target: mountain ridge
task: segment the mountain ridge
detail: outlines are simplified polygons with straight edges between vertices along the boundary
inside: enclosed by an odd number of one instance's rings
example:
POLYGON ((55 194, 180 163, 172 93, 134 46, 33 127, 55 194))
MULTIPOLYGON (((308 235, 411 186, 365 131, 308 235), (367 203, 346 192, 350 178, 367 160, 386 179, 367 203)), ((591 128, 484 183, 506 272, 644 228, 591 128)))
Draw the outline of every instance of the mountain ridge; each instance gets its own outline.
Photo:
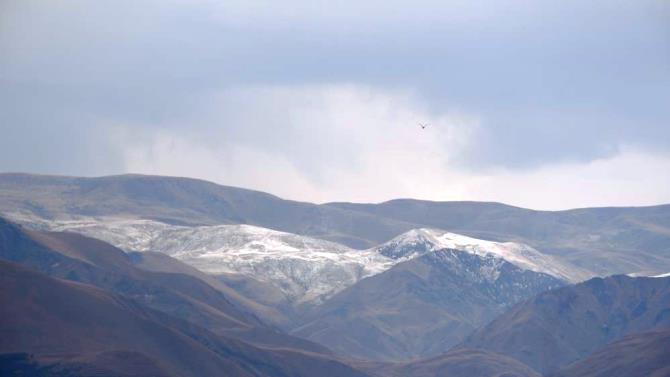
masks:
POLYGON ((597 276, 644 271, 669 271, 670 265, 670 205, 643 207, 609 207, 578 209, 562 211, 538 211, 489 202, 433 202, 405 199, 388 201, 377 204, 350 204, 332 203, 319 205, 282 199, 262 192, 219 185, 206 181, 187 178, 134 175, 109 176, 98 178, 86 178, 0 173, 0 212, 9 217, 34 216, 49 219, 73 216, 118 216, 137 219, 151 219, 174 224, 191 225, 248 224, 336 242, 358 249, 367 249, 414 228, 435 228, 482 239, 525 243, 546 254, 553 255, 572 265, 591 271, 597 276), (641 258, 630 258, 631 253, 643 254, 641 258))

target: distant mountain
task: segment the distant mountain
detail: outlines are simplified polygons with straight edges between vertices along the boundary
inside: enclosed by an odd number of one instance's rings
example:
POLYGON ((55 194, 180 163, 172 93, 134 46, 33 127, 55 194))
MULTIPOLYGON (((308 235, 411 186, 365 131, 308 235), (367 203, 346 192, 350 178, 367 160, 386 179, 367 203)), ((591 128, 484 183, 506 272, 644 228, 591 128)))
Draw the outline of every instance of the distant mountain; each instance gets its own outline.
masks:
POLYGON ((595 278, 582 283, 545 292, 515 306, 489 324, 479 329, 463 343, 463 347, 489 350, 512 357, 543 373, 550 372, 589 355, 609 343, 626 335, 670 326, 670 278, 636 278, 620 275, 603 279, 595 278))
POLYGON ((370 247, 412 228, 412 225, 360 213, 307 203, 287 200, 262 192, 218 185, 207 181, 185 178, 136 175, 126 175, 91 178, 4 173, 0 175, 0 213, 14 220, 26 218, 28 222, 38 219, 66 219, 79 216, 90 217, 120 217, 130 219, 150 219, 172 224, 191 225, 248 224, 292 233, 311 236, 361 248, 370 247))
POLYGON ((657 272, 670 270, 670 205, 635 208, 591 208, 562 211, 536 211, 494 203, 470 202, 434 202, 403 199, 377 204, 334 203, 321 205, 284 200, 265 193, 218 185, 205 181, 182 178, 130 175, 89 178, 50 176, 0 173, 0 212, 14 220, 34 223, 40 220, 68 219, 80 217, 114 217, 128 219, 150 219, 178 225, 201 225, 246 224, 328 240, 361 249, 373 247, 414 228, 437 228, 481 239, 518 242, 529 245, 545 254, 549 253, 567 263, 599 275, 644 271, 657 272))
POLYGON ((491 320, 515 303, 545 290, 564 285, 565 281, 548 274, 531 270, 524 258, 533 254, 519 245, 497 244, 432 230, 417 230, 401 236, 377 248, 378 252, 404 261, 384 272, 364 279, 312 310, 300 321, 301 325, 292 330, 292 334, 323 344, 341 354, 379 360, 405 360, 439 355, 462 340, 475 329, 491 320), (499 251, 506 251, 504 257, 494 252, 499 251), (446 245, 460 249, 438 248, 446 245), (514 260, 519 265, 511 263, 506 259, 514 260), (514 253, 520 249, 527 253, 514 253))
POLYGON ((630 335, 612 343, 595 352, 588 357, 566 367, 557 372, 550 375, 550 377, 661 377, 670 376, 670 328, 651 332, 630 335))
POLYGON ((326 206, 413 224, 415 228, 423 227, 436 228, 483 239, 503 241, 514 241, 530 245, 546 254, 552 254, 566 262, 602 276, 640 271, 662 272, 670 270, 670 204, 645 207, 586 208, 561 211, 537 211, 489 202, 439 202, 405 199, 399 199, 377 204, 331 203, 326 206))
POLYGON ((194 376, 214 376, 224 374, 228 376, 362 376, 366 374, 322 355, 284 349, 267 349, 254 347, 243 342, 216 335, 197 325, 145 307, 130 299, 88 285, 51 278, 13 263, 0 260, 0 355, 0 370, 5 375, 18 375, 22 372, 38 371, 51 376, 82 376, 82 369, 95 371, 94 375, 111 375, 194 376))

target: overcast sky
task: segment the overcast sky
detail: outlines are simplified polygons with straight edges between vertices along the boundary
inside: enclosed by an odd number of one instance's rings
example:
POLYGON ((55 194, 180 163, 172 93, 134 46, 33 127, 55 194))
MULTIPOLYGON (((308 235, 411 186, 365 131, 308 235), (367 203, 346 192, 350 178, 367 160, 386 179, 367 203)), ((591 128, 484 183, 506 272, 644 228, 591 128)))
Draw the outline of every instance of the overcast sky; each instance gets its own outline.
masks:
POLYGON ((0 170, 93 176, 131 172, 195 177, 270 192, 283 197, 313 202, 344 201, 376 202, 401 197, 441 200, 487 200, 540 209, 670 203, 670 1, 598 1, 339 1, 275 1, 1 0, 0 5, 0 170), (417 123, 430 123, 424 131, 417 123))

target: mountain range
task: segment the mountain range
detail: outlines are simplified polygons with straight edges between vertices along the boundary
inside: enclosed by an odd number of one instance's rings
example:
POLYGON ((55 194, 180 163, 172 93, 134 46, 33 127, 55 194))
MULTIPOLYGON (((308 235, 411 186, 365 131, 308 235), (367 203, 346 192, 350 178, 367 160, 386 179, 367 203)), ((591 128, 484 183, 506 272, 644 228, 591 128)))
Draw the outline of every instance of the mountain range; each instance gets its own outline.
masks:
POLYGON ((220 286, 220 281, 205 276, 169 256, 149 252, 127 254, 103 242, 73 233, 34 231, 3 221, 0 227, 0 267, 3 279, 0 285, 1 316, 0 323, 0 371, 43 376, 138 376, 172 376, 207 375, 219 367, 230 375, 289 376, 312 375, 355 376, 401 375, 406 368, 432 369, 455 368, 465 370, 495 370, 499 365, 524 373, 511 375, 534 376, 530 369, 508 358, 484 351, 460 352, 458 357, 447 354, 442 362, 428 361, 409 364, 381 364, 371 367, 354 359, 344 358, 317 344, 295 338, 267 327, 238 305, 225 301, 228 288, 215 292, 207 285, 220 286), (180 272, 150 273, 138 267, 149 265, 180 272))
POLYGON ((639 207, 588 208, 560 211, 538 211, 489 202, 437 202, 403 199, 376 204, 332 203, 319 205, 282 199, 266 193, 220 185, 195 179, 153 176, 127 175, 90 178, 5 173, 0 175, 0 213, 15 220, 64 219, 82 217, 115 217, 155 220, 170 224, 193 225, 247 224, 337 242, 353 248, 363 249, 376 246, 412 229, 435 228, 482 239, 523 243, 601 276, 634 272, 670 272, 670 205, 639 207))
POLYGON ((662 375, 670 368, 670 352, 663 348, 670 324, 670 206, 631 208, 592 208, 563 211, 534 211, 496 203, 419 201, 406 199, 376 204, 335 203, 315 204, 285 200, 268 194, 184 178, 131 175, 89 178, 11 174, 0 174, 0 266, 3 271, 0 372, 39 376, 118 375, 208 375, 224 369, 228 375, 438 376, 443 375, 493 376, 662 375), (75 340, 89 331, 89 342, 75 340), (78 313, 71 313, 69 295, 78 313))

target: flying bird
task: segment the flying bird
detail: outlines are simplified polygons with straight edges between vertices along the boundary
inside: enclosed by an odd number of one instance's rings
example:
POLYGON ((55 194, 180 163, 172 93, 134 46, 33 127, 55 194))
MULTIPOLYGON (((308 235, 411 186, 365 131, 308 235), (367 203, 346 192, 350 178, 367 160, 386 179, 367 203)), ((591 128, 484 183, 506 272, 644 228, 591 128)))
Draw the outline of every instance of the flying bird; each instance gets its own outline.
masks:
POLYGON ((418 123, 421 128, 422 129, 426 129, 424 128, 428 127, 429 124, 425 123, 426 124, 422 123, 418 123))

